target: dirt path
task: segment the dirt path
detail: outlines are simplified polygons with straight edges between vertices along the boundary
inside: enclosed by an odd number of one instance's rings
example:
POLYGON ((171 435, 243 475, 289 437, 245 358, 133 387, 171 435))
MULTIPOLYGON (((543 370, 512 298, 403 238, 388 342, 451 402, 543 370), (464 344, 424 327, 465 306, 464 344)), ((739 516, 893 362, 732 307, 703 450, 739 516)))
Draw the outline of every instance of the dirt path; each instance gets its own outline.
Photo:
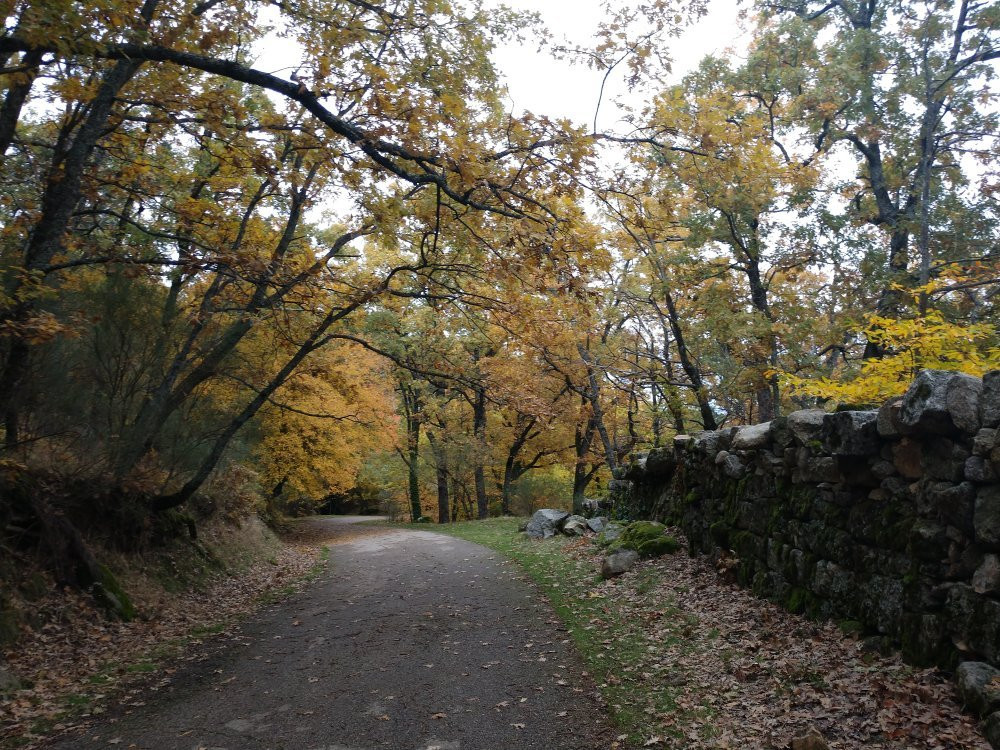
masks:
POLYGON ((303 592, 265 611, 244 625, 225 648, 208 649, 201 660, 182 668, 148 705, 130 706, 81 735, 51 744, 56 748, 148 748, 158 750, 366 750, 504 750, 508 748, 559 750, 597 750, 612 744, 577 656, 542 597, 496 554, 480 546, 433 533, 357 527, 333 518, 313 520, 300 531, 333 540, 329 568, 303 592))

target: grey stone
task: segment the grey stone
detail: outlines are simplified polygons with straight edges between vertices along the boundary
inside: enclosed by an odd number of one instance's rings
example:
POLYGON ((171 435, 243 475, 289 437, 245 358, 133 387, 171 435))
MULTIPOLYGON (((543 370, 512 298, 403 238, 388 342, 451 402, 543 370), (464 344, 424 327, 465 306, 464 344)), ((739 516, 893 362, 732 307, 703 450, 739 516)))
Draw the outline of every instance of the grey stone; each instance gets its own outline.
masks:
POLYGON ((623 468, 623 478, 633 480, 642 479, 646 472, 647 458, 648 454, 645 452, 640 452, 633 455, 630 462, 623 468))
POLYGON ((904 588, 900 580, 883 576, 872 575, 862 584, 860 593, 861 597, 860 608, 863 620, 873 625, 881 633, 892 633, 903 611, 904 588))
POLYGON ((944 527, 931 521, 920 519, 915 523, 910 532, 909 545, 910 552, 918 559, 930 561, 939 561, 947 557, 949 544, 944 527))
POLYGON ((564 535, 571 536, 583 536, 590 531, 586 518, 579 515, 570 515, 561 525, 561 530, 564 535))
POLYGON ((880 480, 894 475, 896 472, 895 466, 891 462, 883 460, 879 460, 872 463, 871 468, 872 473, 880 480))
POLYGON ((759 424, 740 426, 732 442, 732 448, 735 450, 756 450, 764 447, 770 442, 771 426, 771 421, 759 424))
POLYGON ((525 532, 529 536, 533 538, 548 538, 554 536, 559 532, 561 524, 571 515, 568 512, 556 509, 540 509, 534 513, 526 527, 525 532))
POLYGON ((968 450, 960 444, 947 438, 941 438, 927 442, 923 451, 923 465, 927 474, 936 479, 954 482, 960 482, 964 477, 965 463, 970 454, 968 450))
POLYGON ((973 442, 973 454, 979 456, 988 456, 997 444, 997 437, 1000 431, 995 428, 982 428, 977 432, 973 442))
POLYGON ((801 410, 790 413, 787 417, 787 425, 797 442, 802 445, 807 446, 812 442, 819 439, 826 413, 821 410, 812 409, 808 410, 801 410))
POLYGON ((847 606, 855 594, 856 589, 854 576, 848 571, 830 561, 822 560, 816 564, 813 574, 813 579, 811 587, 814 592, 822 597, 828 598, 841 607, 847 606))
POLYGON ((872 411, 843 411, 826 415, 820 434, 825 450, 836 455, 851 456, 877 456, 879 451, 879 439, 877 429, 878 412, 872 411))
POLYGON ((974 455, 969 457, 965 462, 964 475, 967 480, 980 483, 994 483, 998 481, 998 476, 992 466, 981 456, 974 455))
POLYGON ((840 481, 842 477, 838 464, 835 458, 827 456, 821 456, 814 458, 810 458, 799 468, 799 477, 801 481, 810 482, 826 482, 835 483, 840 481))
POLYGON ((623 574, 632 568, 638 561, 640 556, 638 552, 631 550, 621 550, 610 555, 603 561, 602 565, 601 574, 602 578, 607 579, 623 574))
POLYGON ((608 522, 600 533, 598 540, 598 543, 602 546, 606 546, 612 544, 621 534, 624 530, 625 526, 621 524, 613 522, 608 522))
POLYGON ((985 739, 990 743, 993 748, 1000 748, 1000 710, 989 715, 984 722, 981 728, 985 739))
POLYGON ((947 407, 953 423, 957 429, 966 434, 972 435, 977 432, 981 424, 979 409, 984 384, 982 380, 972 376, 961 374, 951 381, 947 394, 947 407))
POLYGON ((983 388, 980 400, 980 419, 983 427, 1000 427, 1000 369, 985 373, 982 380, 983 388))
POLYGON ((794 442, 794 436, 789 427, 787 417, 777 417, 771 421, 771 437, 775 444, 783 448, 790 447, 794 442))
POLYGON ((592 532, 597 533, 604 531, 608 523, 607 517, 601 516, 596 516, 587 520, 587 525, 592 532))
POLYGON ((900 420, 900 414, 902 406, 902 397, 894 397, 881 406, 878 411, 877 424, 877 431, 880 436, 886 438, 900 437, 905 432, 900 420))
POLYGON ((722 447, 722 436, 720 431, 705 431, 698 434, 695 439, 694 446, 695 450, 711 458, 715 456, 722 447))
POLYGON ((727 451, 720 451, 716 456, 714 462, 722 471, 726 476, 732 479, 739 479, 743 477, 746 471, 746 467, 738 456, 727 451))
POLYGON ((959 694, 965 706, 979 716, 984 716, 1000 709, 1000 670, 984 662, 965 661, 958 666, 955 676, 959 694))
POLYGON ((671 450, 666 448, 654 448, 647 453, 645 460, 645 479, 669 477, 673 472, 676 467, 677 461, 671 450))
POLYGON ((974 512, 976 488, 970 481, 957 484, 945 482, 918 485, 919 489, 917 500, 921 512, 932 513, 944 522, 955 527, 965 534, 972 535, 974 531, 974 512))
POLYGON ((976 593, 988 595, 993 595, 1000 594, 1000 558, 995 554, 987 554, 973 575, 972 582, 973 589, 976 593))
POLYGON ((974 517, 975 536, 978 541, 990 548, 1000 548, 1000 485, 987 485, 979 488, 975 502, 974 517))
POLYGON ((979 427, 979 399, 984 385, 980 379, 961 373, 949 371, 925 370, 920 372, 904 396, 900 413, 900 422, 905 429, 936 434, 952 434, 958 432, 975 433, 979 427))
POLYGON ((694 440, 690 435, 676 435, 673 439, 673 445, 676 452, 685 452, 693 444, 694 440))

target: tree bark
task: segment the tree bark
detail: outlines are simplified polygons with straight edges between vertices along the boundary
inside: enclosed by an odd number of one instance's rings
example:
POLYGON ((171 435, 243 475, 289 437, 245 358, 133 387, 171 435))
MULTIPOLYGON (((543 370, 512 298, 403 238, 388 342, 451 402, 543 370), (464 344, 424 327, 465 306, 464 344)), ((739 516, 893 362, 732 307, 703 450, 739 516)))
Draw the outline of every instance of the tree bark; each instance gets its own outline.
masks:
POLYGON ((438 507, 438 524, 445 524, 450 522, 449 473, 446 452, 444 446, 436 437, 434 433, 429 431, 428 437, 435 460, 438 507))
POLYGON ((481 383, 475 387, 473 403, 473 424, 476 447, 474 465, 474 477, 476 496, 477 517, 482 520, 489 516, 488 499, 486 491, 485 472, 484 466, 486 449, 486 431, 487 421, 485 388, 481 383))

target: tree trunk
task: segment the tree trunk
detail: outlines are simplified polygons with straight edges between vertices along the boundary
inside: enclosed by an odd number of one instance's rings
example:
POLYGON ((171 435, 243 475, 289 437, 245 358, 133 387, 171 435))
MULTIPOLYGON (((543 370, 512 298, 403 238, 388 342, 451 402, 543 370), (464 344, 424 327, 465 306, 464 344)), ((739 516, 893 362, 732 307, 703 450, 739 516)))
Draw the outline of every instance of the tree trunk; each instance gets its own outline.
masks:
POLYGON ((578 344, 577 349, 582 361, 586 364, 588 381, 587 394, 587 399, 590 405, 596 430, 601 439, 604 450, 605 460, 613 476, 617 476, 618 466, 616 451, 612 442, 605 423, 600 393, 600 385, 594 363, 589 353, 582 344, 578 344))
POLYGON ((448 523, 450 519, 449 476, 447 457, 444 447, 436 438, 433 432, 428 432, 428 437, 435 460, 436 472, 438 507, 438 524, 448 523))
POLYGON ((714 413, 708 400, 707 390, 705 387, 700 369, 691 357, 685 341, 679 315, 673 298, 668 288, 664 284, 664 301, 667 307, 667 320, 674 339, 676 349, 681 365, 692 387, 701 417, 703 428, 707 430, 714 430, 718 428, 714 413))
POLYGON ((44 56, 42 52, 33 50, 24 54, 17 67, 28 68, 20 73, 21 79, 9 88, 0 111, 0 159, 4 156, 14 137, 22 108, 35 79, 38 74, 38 67, 44 56))
MULTIPOLYGON (((755 395, 758 411, 757 422, 768 422, 780 415, 780 397, 776 375, 766 375, 763 370, 768 369, 775 370, 777 366, 777 339, 772 330, 768 330, 766 338, 768 349, 766 357, 755 359, 752 364, 757 368, 763 381, 756 390, 755 395)), ((751 251, 747 253, 747 258, 744 265, 750 289, 753 307, 762 315, 769 325, 774 322, 769 306, 766 287, 761 276, 758 258, 760 253, 756 236, 751 241, 751 251)), ((759 226, 755 220, 752 225, 755 234, 759 226)))
POLYGON ((588 468, 588 459, 595 429, 592 416, 582 428, 578 425, 575 432, 575 447, 576 459, 574 467, 574 477, 572 497, 572 505, 574 513, 581 514, 587 488, 597 469, 592 465, 588 468))
POLYGON ((483 519, 489 516, 488 499, 486 491, 485 472, 484 468, 486 449, 486 429, 487 423, 485 387, 480 384, 476 386, 473 404, 473 423, 476 448, 474 466, 474 476, 476 495, 477 518, 483 519))

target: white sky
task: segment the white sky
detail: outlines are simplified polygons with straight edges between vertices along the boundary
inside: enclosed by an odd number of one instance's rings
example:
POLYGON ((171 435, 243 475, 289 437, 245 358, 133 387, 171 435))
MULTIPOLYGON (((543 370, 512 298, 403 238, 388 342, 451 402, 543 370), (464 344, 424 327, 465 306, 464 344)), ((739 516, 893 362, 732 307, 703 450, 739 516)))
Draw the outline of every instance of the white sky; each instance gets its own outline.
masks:
MULTIPOLYGON (((568 118, 578 124, 591 125, 604 73, 556 59, 529 46, 500 46, 493 57, 507 80, 512 113, 516 114, 526 110, 556 118, 568 118)), ((677 79, 695 67, 708 54, 733 54, 741 36, 737 18, 738 9, 736 0, 709 0, 708 14, 687 30, 681 37, 668 39, 667 45, 674 63, 673 74, 677 79)), ((601 0, 503 0, 503 4, 518 10, 538 11, 555 40, 565 37, 583 44, 591 39, 601 18, 601 0)), ((622 77, 613 75, 605 91, 598 123, 600 129, 614 130, 618 112, 613 102, 620 97, 628 98, 622 77)), ((643 102, 632 100, 631 105, 640 106, 643 102)))
MULTIPOLYGON (((536 43, 530 42, 523 46, 502 46, 495 51, 494 60, 507 82, 511 111, 516 115, 526 110, 555 119, 567 118, 578 124, 589 126, 593 120, 603 73, 578 64, 556 60, 546 52, 538 52, 536 43)), ((679 37, 665 40, 674 63, 673 74, 677 79, 695 67, 705 55, 731 52, 740 40, 737 0, 708 0, 708 14, 679 37)), ((487 0, 487 5, 505 5, 516 10, 537 11, 550 32, 553 42, 568 40, 584 47, 591 42, 602 16, 601 0, 487 0)), ((300 51, 286 39, 270 39, 261 44, 253 66, 285 77, 298 66, 300 51)), ((623 95, 632 106, 641 107, 643 100, 637 97, 628 98, 622 75, 613 75, 609 80, 602 101, 598 128, 613 130, 620 113, 614 102, 623 95)), ((638 0, 615 0, 620 3, 634 3, 638 0)))

